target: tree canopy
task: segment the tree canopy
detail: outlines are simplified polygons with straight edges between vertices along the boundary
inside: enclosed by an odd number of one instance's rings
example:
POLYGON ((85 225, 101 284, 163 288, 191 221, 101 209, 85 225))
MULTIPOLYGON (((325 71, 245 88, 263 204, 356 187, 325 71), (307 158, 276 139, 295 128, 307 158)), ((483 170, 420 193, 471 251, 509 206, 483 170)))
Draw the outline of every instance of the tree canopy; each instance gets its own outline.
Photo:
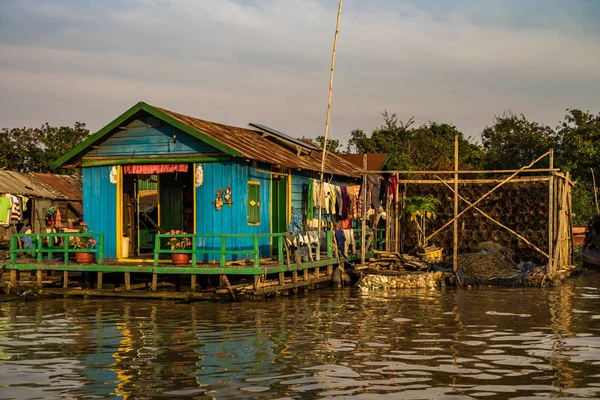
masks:
POLYGON ((11 129, 5 128, 1 129, 3 139, 0 143, 0 168, 3 168, 20 172, 52 172, 51 163, 83 140, 88 137, 90 133, 85 124, 77 121, 72 128, 67 126, 53 127, 47 123, 38 128, 15 128, 11 129))

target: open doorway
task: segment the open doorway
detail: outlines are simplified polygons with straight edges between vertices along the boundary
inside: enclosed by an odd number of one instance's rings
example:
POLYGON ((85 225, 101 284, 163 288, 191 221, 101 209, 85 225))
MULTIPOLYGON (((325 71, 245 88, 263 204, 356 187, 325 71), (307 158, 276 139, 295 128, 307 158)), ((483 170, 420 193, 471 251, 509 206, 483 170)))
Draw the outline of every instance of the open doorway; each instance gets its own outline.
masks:
POLYGON ((122 254, 123 258, 152 258, 155 244, 155 235, 173 230, 181 230, 192 234, 194 227, 193 181, 192 166, 188 164, 153 166, 144 165, 136 166, 125 166, 123 177, 123 222, 122 229, 123 235, 129 239, 128 249, 123 248, 122 254))

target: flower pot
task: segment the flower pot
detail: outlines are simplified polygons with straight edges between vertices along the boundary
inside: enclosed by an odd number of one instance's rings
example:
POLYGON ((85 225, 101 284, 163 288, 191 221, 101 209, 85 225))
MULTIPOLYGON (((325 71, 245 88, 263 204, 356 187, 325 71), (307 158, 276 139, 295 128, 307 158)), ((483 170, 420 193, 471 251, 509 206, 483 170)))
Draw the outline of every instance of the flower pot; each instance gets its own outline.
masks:
POLYGON ((94 258, 94 253, 88 252, 79 252, 75 253, 75 258, 78 263, 83 264, 89 264, 93 262, 94 258))
POLYGON ((175 265, 187 265, 189 262, 189 258, 190 258, 189 254, 185 253, 172 253, 171 255, 172 263, 175 265))

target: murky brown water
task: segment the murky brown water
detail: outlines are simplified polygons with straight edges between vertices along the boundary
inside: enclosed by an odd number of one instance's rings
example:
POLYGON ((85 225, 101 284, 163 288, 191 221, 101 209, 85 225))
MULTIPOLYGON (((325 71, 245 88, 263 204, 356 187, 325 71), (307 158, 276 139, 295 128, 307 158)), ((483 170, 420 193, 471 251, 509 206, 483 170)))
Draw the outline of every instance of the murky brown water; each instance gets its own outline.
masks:
POLYGON ((589 272, 555 289, 488 289, 361 293, 354 290, 324 290, 294 297, 255 303, 185 303, 169 301, 135 301, 108 299, 58 299, 41 301, 0 303, 0 398, 30 399, 123 397, 133 399, 156 398, 310 398, 327 397, 369 399, 392 398, 483 398, 600 397, 600 273, 589 272))

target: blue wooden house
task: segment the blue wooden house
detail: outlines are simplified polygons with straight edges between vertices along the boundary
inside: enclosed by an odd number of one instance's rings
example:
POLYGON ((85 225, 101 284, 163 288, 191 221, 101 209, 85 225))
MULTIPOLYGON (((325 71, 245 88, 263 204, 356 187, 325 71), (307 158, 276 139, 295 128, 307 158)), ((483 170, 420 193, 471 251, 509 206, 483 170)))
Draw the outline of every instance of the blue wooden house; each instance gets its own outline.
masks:
MULTIPOLYGON (((322 148, 296 139, 263 125, 252 124, 247 128, 235 127, 198 119, 139 102, 56 161, 55 165, 66 168, 82 168, 84 218, 92 232, 104 234, 104 257, 109 259, 142 261, 152 257, 156 232, 176 230, 200 234, 264 234, 285 232, 294 213, 304 212, 307 200, 307 185, 310 178, 319 178, 322 148)), ((358 184, 361 169, 334 154, 327 154, 325 169, 328 179, 347 184, 358 184)), ((244 258, 243 250, 252 248, 251 240, 235 236, 227 242, 227 250, 239 250, 238 254, 229 254, 228 259, 244 258)), ((222 244, 216 237, 195 237, 195 249, 218 249, 222 244)), ((260 256, 264 257, 273 254, 273 238, 266 236, 260 238, 260 256)), ((197 260, 208 262, 219 259, 219 255, 206 253, 197 260)))

